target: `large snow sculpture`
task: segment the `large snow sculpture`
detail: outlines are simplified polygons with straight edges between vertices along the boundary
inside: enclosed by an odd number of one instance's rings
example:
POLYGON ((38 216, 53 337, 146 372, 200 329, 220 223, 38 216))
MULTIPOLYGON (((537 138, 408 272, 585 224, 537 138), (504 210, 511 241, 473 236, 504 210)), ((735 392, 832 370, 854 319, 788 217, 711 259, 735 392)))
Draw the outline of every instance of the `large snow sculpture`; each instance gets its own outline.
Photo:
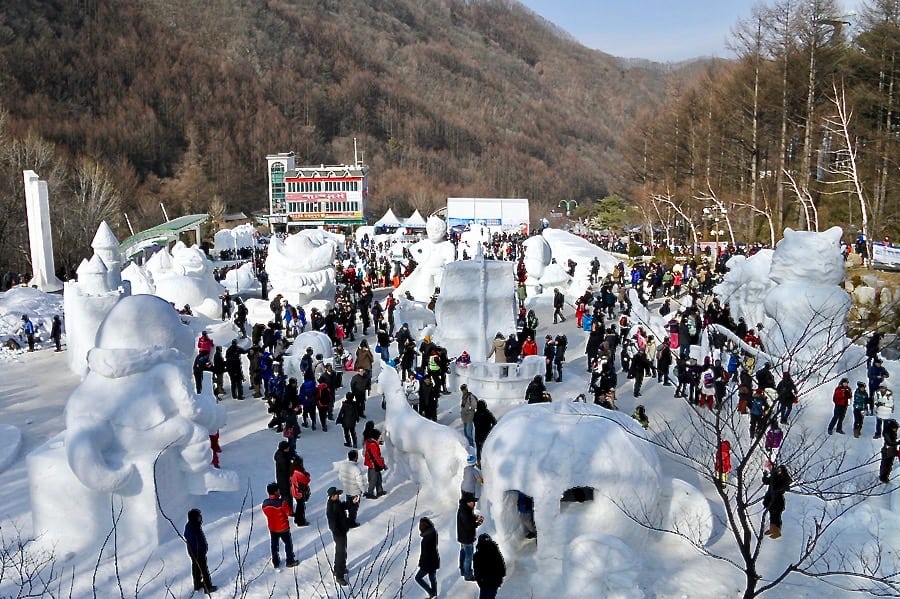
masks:
POLYGON ((485 361, 493 339, 497 331, 506 333, 516 330, 515 324, 516 304, 512 263, 501 261, 486 261, 478 247, 474 260, 452 262, 444 267, 442 290, 435 307, 435 316, 437 323, 436 340, 447 349, 449 356, 458 356, 464 351, 468 352, 472 361, 485 361))
POLYGON ((761 322, 765 328, 771 328, 772 321, 767 322, 762 299, 774 285, 769 276, 774 252, 768 249, 764 249, 749 257, 734 255, 726 264, 728 271, 713 291, 723 304, 728 303, 732 318, 737 322, 739 318, 744 318, 748 327, 754 327, 761 322))
POLYGON ((217 255, 224 250, 234 250, 247 247, 253 247, 256 242, 256 231, 254 226, 248 223, 236 226, 232 229, 224 229, 217 231, 214 235, 214 250, 217 255))
POLYGON ((392 368, 383 368, 377 380, 384 394, 386 407, 385 428, 390 460, 402 474, 404 479, 410 479, 419 486, 420 503, 451 510, 457 504, 458 496, 455 492, 447 492, 459 488, 469 452, 467 441, 459 431, 426 419, 414 411, 407 401, 397 372, 392 368))
POLYGON ((82 376, 87 373, 87 353, 94 345, 97 331, 102 321, 114 306, 124 297, 131 294, 131 286, 129 281, 123 281, 121 271, 121 256, 118 250, 119 244, 108 224, 104 221, 99 226, 92 243, 94 253, 90 260, 83 260, 77 270, 78 280, 65 282, 64 303, 67 325, 67 361, 71 371, 82 376))
POLYGON ((338 241, 324 231, 315 229, 301 231, 284 239, 275 236, 270 240, 266 269, 272 287, 271 296, 279 293, 293 305, 304 306, 313 300, 333 300, 335 289, 335 273, 333 262, 338 241))
MULTIPOLYGON (((485 483, 482 500, 496 528, 495 536, 509 564, 530 555, 532 545, 522 545, 524 533, 517 509, 519 491, 533 498, 538 541, 534 556, 526 559, 538 568, 530 578, 533 595, 544 597, 559 595, 558 581, 569 576, 568 569, 579 570, 586 565, 580 560, 571 565, 571 558, 581 554, 580 545, 597 546, 596 531, 603 531, 606 544, 617 538, 620 546, 610 549, 615 560, 590 564, 597 570, 579 576, 580 581, 604 579, 608 596, 636 596, 633 579, 627 575, 627 570, 641 571, 640 552, 649 539, 648 532, 621 511, 657 523, 677 521, 680 529, 702 544, 708 541, 713 516, 699 491, 691 497, 699 507, 684 518, 675 513, 683 504, 672 500, 671 483, 662 477, 660 463, 653 446, 643 440, 644 430, 628 416, 593 405, 566 401, 522 406, 506 413, 489 435, 482 454, 485 483)), ((573 587, 562 595, 578 594, 573 587)), ((678 489, 691 487, 679 480, 678 489)))
MULTIPOLYGON (((614 256, 583 238, 564 230, 548 228, 542 231, 541 235, 549 245, 553 257, 562 270, 566 268, 570 259, 576 262, 573 279, 568 289, 568 296, 577 297, 581 296, 590 284, 590 277, 591 263, 595 257, 599 264, 598 274, 602 278, 613 271, 618 262, 614 256)), ((555 283, 548 280, 544 286, 555 283)))
POLYGON ((551 248, 545 239, 539 235, 535 235, 523 242, 524 250, 524 255, 523 262, 525 266, 527 274, 526 285, 530 295, 538 294, 542 292, 542 286, 541 281, 547 267, 551 263, 552 255, 551 248))
POLYGON ((209 434, 225 424, 225 409, 218 405, 208 388, 204 394, 194 395, 190 364, 194 348, 194 335, 168 303, 155 296, 141 295, 124 298, 112 308, 97 332, 96 345, 88 354, 89 372, 79 387, 74 390, 66 405, 66 431, 29 455, 28 464, 36 532, 46 534, 50 540, 64 540, 66 549, 77 550, 98 545, 110 529, 110 510, 118 517, 118 550, 127 552, 151 547, 172 534, 157 505, 157 500, 169 516, 182 514, 188 506, 188 494, 236 490, 239 482, 233 472, 212 468, 209 434), (58 501, 61 487, 69 504, 78 506, 78 510, 59 510, 58 501))
POLYGON ((155 288, 154 294, 174 304, 179 308, 189 304, 194 311, 198 311, 209 317, 217 318, 220 314, 218 297, 224 292, 224 287, 215 280, 213 273, 213 264, 197 245, 188 247, 179 240, 170 251, 164 248, 157 252, 147 261, 146 269, 151 272, 155 288))
POLYGON ((764 300, 765 312, 776 324, 765 329, 761 337, 768 353, 781 356, 784 360, 798 362, 813 367, 835 363, 849 342, 845 334, 845 321, 851 305, 851 298, 840 286, 844 277, 845 268, 840 246, 842 231, 838 226, 823 232, 795 231, 785 228, 784 237, 777 245, 773 255, 769 276, 776 284, 766 295, 764 300))
POLYGON ((456 260, 456 250, 453 244, 445 239, 446 229, 446 222, 435 216, 430 216, 426 223, 427 238, 412 245, 409 249, 410 253, 417 264, 415 269, 400 285, 395 293, 396 297, 404 297, 407 291, 418 301, 427 301, 433 295, 435 288, 442 287, 442 279, 445 265, 456 260))

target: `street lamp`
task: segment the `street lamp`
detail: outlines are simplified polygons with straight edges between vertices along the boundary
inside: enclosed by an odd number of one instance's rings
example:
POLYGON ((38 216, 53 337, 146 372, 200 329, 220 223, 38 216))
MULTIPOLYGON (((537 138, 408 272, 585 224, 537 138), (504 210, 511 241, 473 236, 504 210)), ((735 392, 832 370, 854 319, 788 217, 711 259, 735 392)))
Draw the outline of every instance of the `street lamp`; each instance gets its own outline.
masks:
POLYGON ((720 236, 724 235, 725 231, 719 228, 720 221, 726 217, 728 211, 724 207, 718 206, 711 206, 702 209, 704 217, 713 221, 713 228, 710 232, 711 235, 715 236, 716 242, 716 253, 718 256, 719 250, 719 244, 720 236))
POLYGON ((569 217, 573 206, 576 208, 579 206, 577 200, 561 200, 558 205, 558 207, 565 207, 566 211, 566 216, 569 217))

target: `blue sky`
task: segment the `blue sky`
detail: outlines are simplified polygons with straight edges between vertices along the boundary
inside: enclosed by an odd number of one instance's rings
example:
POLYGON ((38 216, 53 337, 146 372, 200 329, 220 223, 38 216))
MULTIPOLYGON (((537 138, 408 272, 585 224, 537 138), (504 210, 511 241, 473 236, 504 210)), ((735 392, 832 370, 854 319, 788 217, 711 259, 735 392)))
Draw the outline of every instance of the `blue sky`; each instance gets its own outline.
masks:
MULTIPOLYGON (((569 33, 584 45, 616 56, 645 58, 660 61, 677 61, 700 56, 731 57, 725 43, 737 19, 749 17, 754 0, 520 0, 524 5, 569 33)), ((845 5, 857 3, 846 0, 845 5)))

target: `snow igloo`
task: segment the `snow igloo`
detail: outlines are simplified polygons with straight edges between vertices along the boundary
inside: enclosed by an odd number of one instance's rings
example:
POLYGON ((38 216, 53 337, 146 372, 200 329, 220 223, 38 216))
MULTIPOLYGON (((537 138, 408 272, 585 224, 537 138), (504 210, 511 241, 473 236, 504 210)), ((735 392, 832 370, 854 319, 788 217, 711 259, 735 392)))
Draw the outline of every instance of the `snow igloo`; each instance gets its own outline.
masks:
POLYGON ((682 481, 664 478, 655 448, 646 439, 646 432, 629 416, 590 404, 563 402, 521 406, 504 415, 490 434, 483 449, 484 486, 481 505, 496 530, 494 534, 508 563, 522 563, 530 573, 535 597, 563 593, 567 596, 577 596, 587 587, 605 590, 603 596, 640 597, 639 574, 643 568, 641 553, 649 539, 649 532, 630 517, 640 515, 658 523, 671 525, 673 518, 704 523, 696 533, 702 542, 708 541, 712 526, 711 510, 699 491, 682 481), (533 498, 536 543, 527 539, 518 508, 519 492, 533 498), (567 588, 541 587, 546 584, 557 584, 562 576, 567 588), (602 559, 585 562, 584 555, 604 555, 602 559))

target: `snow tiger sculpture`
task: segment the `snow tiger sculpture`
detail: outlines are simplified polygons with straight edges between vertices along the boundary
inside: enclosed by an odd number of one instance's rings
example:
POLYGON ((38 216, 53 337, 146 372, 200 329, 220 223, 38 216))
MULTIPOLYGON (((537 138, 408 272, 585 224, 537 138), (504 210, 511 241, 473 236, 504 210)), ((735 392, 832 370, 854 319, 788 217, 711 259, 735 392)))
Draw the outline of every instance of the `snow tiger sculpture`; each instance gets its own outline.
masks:
POLYGON ((775 324, 764 329, 761 338, 768 353, 782 357, 786 363, 793 362, 817 369, 824 365, 834 363, 847 346, 848 342, 845 332, 845 321, 851 305, 851 298, 840 286, 844 278, 845 268, 840 246, 842 231, 841 227, 833 227, 823 232, 795 231, 787 227, 773 254, 769 276, 776 285, 767 292, 764 302, 765 313, 775 324))

